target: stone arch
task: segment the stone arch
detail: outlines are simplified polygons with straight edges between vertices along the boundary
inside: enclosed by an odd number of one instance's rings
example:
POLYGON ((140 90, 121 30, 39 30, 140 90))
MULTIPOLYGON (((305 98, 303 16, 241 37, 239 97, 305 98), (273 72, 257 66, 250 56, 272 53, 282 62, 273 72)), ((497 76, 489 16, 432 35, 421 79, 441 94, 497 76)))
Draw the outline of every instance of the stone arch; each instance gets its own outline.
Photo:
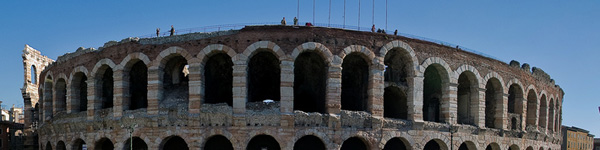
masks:
POLYGON ((385 44, 380 50, 379 53, 379 57, 384 58, 386 58, 385 57, 389 51, 396 49, 400 51, 403 55, 405 59, 407 59, 405 62, 410 65, 410 67, 409 71, 410 76, 417 76, 418 69, 419 65, 417 60, 418 60, 412 47, 406 43, 402 41, 398 40, 394 40, 385 44))
POLYGON ((523 114, 524 112, 523 107, 523 103, 524 95, 523 86, 519 81, 518 79, 514 78, 510 80, 509 80, 507 84, 506 83, 507 87, 508 88, 503 90, 508 91, 509 96, 508 98, 508 102, 509 102, 507 107, 509 113, 523 114))
POLYGON ((277 150, 281 149, 281 145, 277 139, 272 136, 265 134, 259 134, 254 136, 248 141, 246 150, 258 150, 264 147, 268 147, 266 148, 269 149, 277 150))
POLYGON ((449 110, 450 106, 450 97, 449 92, 450 80, 455 77, 451 74, 451 70, 449 66, 443 59, 436 57, 431 57, 422 62, 420 74, 418 75, 423 76, 423 119, 424 121, 441 122, 448 122, 450 118, 445 118, 450 116, 451 114, 449 110))
POLYGON ((544 130, 546 129, 548 114, 548 101, 547 94, 545 90, 542 90, 540 94, 541 95, 539 98, 539 115, 538 124, 539 130, 544 130))
POLYGON ((477 150, 477 145, 471 141, 464 141, 465 142, 462 142, 461 146, 460 144, 458 150, 477 150))
POLYGON ((454 74, 459 77, 456 80, 458 85, 457 88, 457 123, 461 124, 476 125, 479 117, 479 86, 481 78, 478 71, 474 67, 466 65, 463 65, 456 70, 454 74))
POLYGON ((294 142, 294 150, 325 150, 327 149, 326 145, 323 141, 322 139, 317 136, 313 135, 305 135, 303 136, 294 142))
POLYGON ((259 41, 252 44, 245 49, 242 54, 238 55, 240 61, 247 63, 247 72, 246 76, 247 84, 247 98, 248 102, 256 102, 268 99, 279 101, 281 98, 281 61, 287 60, 287 56, 277 44, 269 41, 259 41))
POLYGON ((105 138, 102 138, 97 141, 96 142, 94 146, 94 149, 105 150, 103 149, 112 150, 115 148, 113 143, 109 138, 103 137, 105 138))
MULTIPOLYGON (((201 81, 200 86, 203 94, 204 92, 201 104, 207 104, 226 103, 230 106, 233 106, 233 94, 232 90, 233 78, 233 68, 234 62, 233 58, 236 58, 237 53, 229 47, 221 44, 212 44, 205 47, 198 55, 198 59, 200 63, 190 63, 190 81, 201 81), (193 71, 198 70, 200 71, 193 71)), ((190 89, 197 87, 196 82, 190 82, 190 89)))
POLYGON ((189 67, 190 61, 194 59, 185 49, 176 46, 172 46, 160 52, 160 53, 154 60, 149 68, 150 72, 157 72, 154 74, 149 74, 149 76, 158 77, 153 79, 158 79, 158 82, 148 86, 158 86, 154 88, 149 88, 157 91, 149 93, 157 93, 156 97, 151 97, 158 99, 158 108, 175 108, 188 107, 190 94, 189 91, 189 67))
POLYGON ((444 140, 438 139, 431 139, 424 145, 423 150, 448 150, 448 147, 444 140))
POLYGON ((102 109, 109 108, 113 107, 114 95, 114 70, 116 66, 110 59, 103 59, 96 63, 91 75, 93 76, 94 94, 94 109, 102 109))
POLYGON ((172 149, 183 150, 188 150, 189 148, 188 142, 184 139, 179 136, 175 135, 172 135, 167 137, 162 140, 159 146, 159 150, 168 150, 172 149))
POLYGON ((528 88, 527 99, 527 112, 526 117, 527 115, 526 126, 527 130, 537 129, 536 124, 537 126, 538 120, 538 107, 539 101, 535 87, 532 85, 531 84, 528 88))
POLYGON ((487 145, 485 150, 501 150, 501 148, 499 144, 494 142, 490 143, 487 145))
POLYGON ((549 131, 554 132, 554 116, 555 112, 554 114, 555 108, 554 97, 552 94, 550 97, 550 100, 548 104, 549 104, 548 107, 548 122, 547 120, 548 124, 547 127, 549 131))
POLYGON ((294 110, 299 110, 307 112, 313 112, 326 113, 326 97, 328 73, 328 68, 331 64, 332 54, 326 47, 319 43, 311 42, 307 42, 295 48, 291 56, 294 61, 293 65, 294 75, 293 87, 294 93, 294 110))
POLYGON ((54 98, 53 102, 54 106, 53 112, 55 113, 59 113, 66 112, 67 100, 67 91, 68 79, 66 75, 62 73, 60 73, 54 82, 55 84, 53 88, 54 98))
POLYGON ((262 50, 266 50, 270 52, 280 60, 278 61, 282 61, 286 59, 287 59, 287 57, 285 53, 276 43, 269 41, 258 41, 248 46, 242 53, 241 60, 245 60, 247 64, 249 60, 248 58, 250 58, 262 50))
POLYGON ((398 138, 403 141, 403 142, 406 146, 407 150, 411 150, 415 145, 416 144, 415 141, 411 135, 406 132, 401 132, 396 131, 396 132, 385 132, 379 141, 378 146, 380 148, 384 148, 388 141, 392 140, 394 138, 398 138))
MULTIPOLYGON (((297 132, 297 134, 295 134, 292 140, 293 142, 297 141, 301 138, 305 136, 314 136, 319 139, 325 144, 326 148, 326 149, 330 149, 332 147, 326 147, 328 146, 332 146, 327 144, 329 143, 333 143, 332 139, 322 132, 320 130, 312 128, 308 128, 306 129, 302 129, 297 132)), ((286 147, 287 149, 292 148, 290 147, 286 147)), ((286 146, 281 146, 284 147, 286 146)))
POLYGON ((71 145, 72 149, 73 150, 81 150, 84 144, 86 144, 86 143, 83 139, 79 138, 78 138, 74 140, 72 146, 71 145))
MULTIPOLYGON (((370 69, 369 56, 368 56, 361 52, 354 52, 357 46, 349 46, 344 51, 339 54, 343 60, 342 65, 341 102, 341 110, 362 111, 368 111, 368 97, 369 99, 368 90, 370 74, 370 69), (345 51, 351 52, 346 55, 345 51)), ((369 51, 368 49, 365 51, 369 51)))
POLYGON ((400 137, 395 137, 386 141, 385 145, 383 146, 383 150, 408 150, 413 149, 409 141, 404 138, 400 137))
POLYGON ((520 150, 518 145, 514 144, 510 146, 509 149, 510 150, 520 150))
POLYGON ((119 73, 122 80, 121 84, 122 88, 122 104, 123 110, 133 110, 143 108, 147 108, 148 104, 148 98, 147 100, 148 90, 148 69, 151 62, 145 54, 141 53, 131 53, 124 58, 121 63, 117 66, 115 70, 123 73, 119 73))
POLYGON ((504 95, 502 82, 501 79, 495 77, 486 78, 485 99, 485 127, 492 128, 502 129, 503 121, 502 122, 503 107, 504 109, 503 103, 503 99, 504 95))
POLYGON ((352 136, 354 137, 350 137, 344 140, 341 146, 340 150, 347 150, 358 149, 362 149, 366 150, 370 149, 369 142, 365 139, 364 139, 359 136, 352 136))
POLYGON ((51 147, 53 147, 51 143, 49 142, 51 141, 47 141, 45 148, 45 150, 52 150, 53 148, 51 147))
POLYGON ((58 141, 56 146, 56 150, 66 150, 66 146, 64 142, 65 141, 59 140, 61 141, 58 141))
POLYGON ((137 136, 133 136, 135 137, 129 138, 127 136, 127 140, 123 143, 123 150, 132 150, 132 148, 131 148, 132 146, 134 150, 147 150, 148 148, 147 142, 143 139, 137 136), (131 143, 132 140, 130 139, 133 139, 133 143, 131 143))
POLYGON ((234 149, 232 144, 230 140, 226 137, 222 135, 214 135, 207 138, 208 139, 204 142, 203 149, 206 150, 232 150, 234 149))
POLYGON ((74 68, 72 72, 70 73, 69 78, 70 79, 68 87, 69 89, 67 93, 69 96, 67 104, 67 111, 68 113, 86 111, 87 109, 87 93, 88 93, 87 89, 88 70, 83 66, 79 66, 75 68, 74 68))
POLYGON ((530 146, 525 149, 527 150, 534 150, 532 146, 530 146))

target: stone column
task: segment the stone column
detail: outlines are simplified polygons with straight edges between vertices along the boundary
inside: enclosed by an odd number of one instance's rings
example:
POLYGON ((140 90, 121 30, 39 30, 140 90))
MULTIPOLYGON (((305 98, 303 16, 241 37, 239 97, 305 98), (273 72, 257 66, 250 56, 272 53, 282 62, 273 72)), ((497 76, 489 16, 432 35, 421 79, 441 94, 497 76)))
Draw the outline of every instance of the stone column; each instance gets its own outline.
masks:
POLYGON ((129 78, 124 75, 124 71, 122 69, 118 69, 113 72, 113 81, 114 85, 113 90, 113 116, 117 118, 119 118, 123 115, 123 111, 129 109, 129 97, 124 94, 129 92, 129 84, 128 80, 129 78))
POLYGON ((446 88, 442 91, 446 91, 442 98, 442 112, 444 119, 447 123, 454 124, 456 124, 458 119, 457 114, 457 96, 458 84, 454 83, 449 83, 448 86, 442 88, 446 88))
POLYGON ((475 100, 478 101, 478 112, 474 120, 477 127, 481 128, 485 127, 485 105, 485 92, 486 90, 487 89, 478 87, 478 97, 480 98, 475 100))
POLYGON ((100 108, 100 106, 101 102, 98 102, 100 98, 96 96, 96 92, 95 78, 92 77, 92 78, 93 79, 85 81, 87 82, 88 95, 87 96, 87 119, 89 120, 93 120, 95 115, 95 110, 98 110, 95 108, 100 108))
POLYGON ((294 87, 293 89, 294 83, 294 63, 291 59, 289 60, 282 60, 280 66, 281 70, 280 75, 280 111, 282 115, 281 118, 280 123, 282 127, 292 127, 294 124, 294 115, 293 111, 294 107, 294 87))
POLYGON ((502 93, 500 99, 502 101, 496 102, 497 106, 495 110, 494 122, 494 126, 499 129, 504 129, 504 130, 508 129, 507 123, 509 119, 508 118, 508 107, 507 109, 508 103, 508 93, 502 93))
POLYGON ((246 108, 247 94, 247 65, 245 60, 234 60, 233 73, 232 71, 233 77, 232 87, 233 99, 233 122, 234 126, 246 126, 245 117, 246 108))
MULTIPOLYGON (((521 113, 520 123, 521 125, 519 129, 523 131, 526 130, 527 111, 527 99, 525 97, 522 97, 516 100, 521 102, 521 105, 517 107, 517 108, 521 110, 520 115, 521 113)), ((522 95, 524 96, 524 94, 522 95)))
POLYGON ((159 104, 161 99, 163 99, 163 89, 162 76, 162 72, 159 67, 149 67, 148 72, 148 84, 147 89, 148 87, 147 99, 148 105, 147 110, 147 114, 152 115, 157 115, 159 110, 159 104))
POLYGON ((188 94, 189 92, 189 96, 188 110, 190 114, 196 114, 200 113, 201 106, 202 104, 203 88, 204 88, 202 84, 202 76, 201 67, 202 69, 201 63, 198 62, 189 64, 189 69, 188 67, 189 75, 189 79, 188 83, 189 87, 188 94))
POLYGON ((76 97, 71 94, 77 91, 72 91, 72 89, 71 87, 73 83, 73 79, 69 84, 66 85, 66 91, 65 100, 66 98, 65 107, 66 105, 65 109, 67 113, 72 113, 74 112, 73 108, 74 108, 73 104, 79 103, 77 102, 74 103, 73 100, 76 97))
POLYGON ((416 122, 424 122, 423 119, 423 84, 424 77, 422 76, 416 76, 412 77, 407 77, 408 86, 409 88, 407 93, 408 113, 408 120, 412 120, 416 122))
POLYGON ((370 70, 369 76, 368 91, 368 109, 371 113, 373 117, 383 118, 384 104, 383 98, 384 96, 384 70, 384 65, 380 63, 375 64, 371 65, 370 70))

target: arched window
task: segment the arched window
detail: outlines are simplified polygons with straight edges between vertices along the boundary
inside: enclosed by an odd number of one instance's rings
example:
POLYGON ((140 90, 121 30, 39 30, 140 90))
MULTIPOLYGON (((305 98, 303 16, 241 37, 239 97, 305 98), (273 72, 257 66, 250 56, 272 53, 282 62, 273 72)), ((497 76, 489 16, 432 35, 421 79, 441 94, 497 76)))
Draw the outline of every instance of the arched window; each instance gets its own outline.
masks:
POLYGON ((359 52, 354 52, 349 54, 343 59, 342 68, 342 80, 341 103, 341 110, 363 111, 367 111, 367 100, 368 96, 367 92, 368 86, 369 68, 368 64, 359 52))
POLYGON ((143 62, 138 60, 138 61, 133 64, 129 72, 129 84, 130 100, 130 104, 129 109, 132 110, 143 108, 147 108, 148 104, 147 97, 148 76, 147 71, 148 71, 146 66, 143 62))
POLYGON ((103 150, 107 149, 105 150, 112 150, 114 149, 114 145, 110 139, 106 138, 104 138, 100 139, 97 143, 96 141, 95 148, 96 149, 103 150))
POLYGON ((261 102, 264 100, 268 99, 276 101, 280 101, 280 63, 277 57, 273 53, 266 51, 260 51, 253 55, 250 59, 248 66, 248 87, 249 85, 248 94, 248 102, 261 102))
POLYGON ((231 142, 225 137, 221 135, 216 135, 211 137, 205 142, 204 149, 205 150, 232 150, 234 149, 231 142))
POLYGON ((485 126, 489 128, 501 128, 501 123, 499 123, 498 119, 500 114, 501 114, 499 109, 501 108, 503 95, 501 82, 496 78, 492 78, 490 79, 489 79, 486 85, 485 98, 485 126))
POLYGON ((527 118, 526 123, 528 128, 535 128, 535 125, 538 117, 537 116, 537 111, 538 105, 537 100, 537 96, 534 90, 532 89, 530 89, 527 96, 527 118))
POLYGON ((205 95, 204 102, 209 104, 226 103, 230 106, 234 105, 233 104, 232 88, 233 70, 233 63, 230 56, 225 53, 216 53, 216 54, 209 56, 204 67, 204 78, 205 88, 203 88, 205 91, 205 95))
POLYGON ((83 145, 87 144, 85 143, 86 142, 82 140, 82 139, 78 139, 74 141, 72 148, 74 150, 81 150, 83 149, 83 145))
POLYGON ((325 113, 325 104, 327 72, 327 66, 324 60, 318 53, 314 52, 308 51, 299 54, 294 63, 294 110, 300 110, 306 112, 316 112, 325 113))
POLYGON ((474 114, 478 113, 477 107, 478 103, 478 86, 477 79, 474 73, 470 72, 464 72, 459 75, 458 82, 457 100, 458 113, 457 111, 458 116, 457 120, 459 124, 464 124, 475 125, 475 119, 476 119, 474 114))
POLYGON ((296 141, 294 145, 294 150, 326 150, 326 146, 325 145, 321 139, 315 136, 311 135, 306 135, 296 141))
POLYGON ((59 78, 56 83, 55 88, 56 102, 55 107, 56 105, 55 111, 58 112, 65 111, 66 109, 66 83, 65 79, 61 78, 59 78))
POLYGON ((385 146, 384 146, 383 150, 406 150, 408 149, 406 148, 411 146, 405 141, 407 140, 396 137, 397 138, 393 138, 386 142, 385 146))
POLYGON ((113 90, 114 86, 113 71, 108 65, 102 65, 98 70, 95 76, 95 82, 96 100, 100 101, 101 106, 100 108, 104 109, 113 107, 113 90))
POLYGON ((71 106, 72 112, 77 112, 86 111, 87 109, 87 77, 84 73, 80 72, 78 72, 73 75, 73 77, 71 85, 71 106))
POLYGON ((161 144, 159 150, 188 150, 189 148, 187 144, 184 139, 178 136, 171 136, 166 138, 165 138, 161 144))
POLYGON ((442 90, 442 78, 439 70, 434 66, 429 66, 425 71, 424 75, 423 88, 423 121, 442 122, 441 113, 441 100, 443 95, 442 90))
POLYGON ((36 84, 37 82, 37 71, 35 66, 33 64, 30 68, 30 79, 32 84, 36 84))
POLYGON ((365 143, 361 138, 357 137, 351 137, 344 141, 340 149, 341 150, 367 150, 368 148, 367 144, 365 144, 365 143))
POLYGON ((161 98, 159 98, 159 107, 164 108, 188 107, 189 96, 188 91, 189 91, 188 80, 189 82, 188 73, 189 75, 187 60, 182 56, 178 54, 173 54, 164 58, 163 62, 166 61, 165 65, 160 68, 162 75, 159 77, 162 77, 161 81, 162 85, 162 91, 163 93, 161 98))
POLYGON ((43 118, 44 120, 52 117, 53 115, 53 94, 54 96, 53 89, 53 80, 49 75, 44 81, 44 88, 42 94, 39 95, 43 97, 43 105, 42 103, 43 111, 43 118))
POLYGON ((145 141, 138 137, 133 137, 133 143, 131 143, 131 139, 128 138, 123 147, 123 150, 148 150, 148 147, 145 141))
POLYGON ((448 149, 444 143, 442 141, 438 139, 433 139, 426 143, 425 148, 424 146, 424 150, 446 150, 448 149))
POLYGON ((63 141, 59 141, 56 146, 56 150, 66 150, 66 146, 64 142, 63 141))
POLYGON ((549 108, 548 113, 548 118, 549 116, 548 122, 548 126, 547 124, 548 130, 553 131, 554 131, 554 113, 555 109, 553 97, 552 99, 551 97, 550 102, 548 108, 549 108))
POLYGON ((276 139, 271 136, 267 135, 257 135, 250 140, 246 149, 249 150, 261 150, 265 149, 272 150, 280 150, 281 148, 279 144, 276 139))
POLYGON ((547 122, 547 113, 548 109, 547 106, 546 95, 542 95, 540 99, 540 104, 539 115, 540 115, 538 124, 540 128, 546 128, 547 122))

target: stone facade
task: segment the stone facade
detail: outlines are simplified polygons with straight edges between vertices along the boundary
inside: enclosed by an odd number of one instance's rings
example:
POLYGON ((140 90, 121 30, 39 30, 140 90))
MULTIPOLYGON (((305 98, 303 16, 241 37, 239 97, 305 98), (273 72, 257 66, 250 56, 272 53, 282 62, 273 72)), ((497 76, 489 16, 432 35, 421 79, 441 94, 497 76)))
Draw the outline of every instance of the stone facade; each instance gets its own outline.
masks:
MULTIPOLYGON (((362 147, 368 149, 402 148, 413 149, 560 149, 562 139, 560 129, 563 92, 548 75, 538 68, 529 69, 528 63, 520 67, 518 61, 509 64, 451 47, 411 38, 375 33, 316 27, 266 26, 249 26, 239 30, 208 33, 195 33, 176 36, 144 39, 128 38, 120 42, 112 41, 97 50, 80 48, 77 52, 61 57, 41 72, 38 84, 41 109, 35 113, 39 115, 39 149, 77 149, 84 145, 89 149, 128 148, 131 128, 134 147, 144 147, 148 149, 177 149, 183 146, 192 149, 212 149, 215 143, 234 149, 273 148, 287 149, 300 148, 307 142, 314 146, 308 149, 344 149, 348 147, 362 147)), ((29 73, 26 66, 26 80, 29 73)), ((30 111, 32 105, 25 105, 30 111)))

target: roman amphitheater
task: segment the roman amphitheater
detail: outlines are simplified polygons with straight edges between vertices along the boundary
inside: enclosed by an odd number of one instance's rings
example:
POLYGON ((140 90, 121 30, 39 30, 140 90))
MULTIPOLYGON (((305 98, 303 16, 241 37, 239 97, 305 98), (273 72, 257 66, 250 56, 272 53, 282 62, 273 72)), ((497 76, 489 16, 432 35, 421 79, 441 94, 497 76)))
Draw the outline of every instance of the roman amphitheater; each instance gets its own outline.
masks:
POLYGON ((156 38, 127 38, 121 41, 110 41, 98 49, 80 48, 53 61, 28 45, 23 51, 25 82, 22 91, 26 109, 26 145, 28 149, 131 149, 199 149, 250 149, 330 149, 398 149, 419 150, 423 149, 496 150, 559 150, 561 143, 560 124, 564 92, 544 70, 514 61, 507 63, 457 48, 423 40, 386 34, 321 27, 264 26, 247 26, 242 29, 204 33, 194 33, 156 38))

